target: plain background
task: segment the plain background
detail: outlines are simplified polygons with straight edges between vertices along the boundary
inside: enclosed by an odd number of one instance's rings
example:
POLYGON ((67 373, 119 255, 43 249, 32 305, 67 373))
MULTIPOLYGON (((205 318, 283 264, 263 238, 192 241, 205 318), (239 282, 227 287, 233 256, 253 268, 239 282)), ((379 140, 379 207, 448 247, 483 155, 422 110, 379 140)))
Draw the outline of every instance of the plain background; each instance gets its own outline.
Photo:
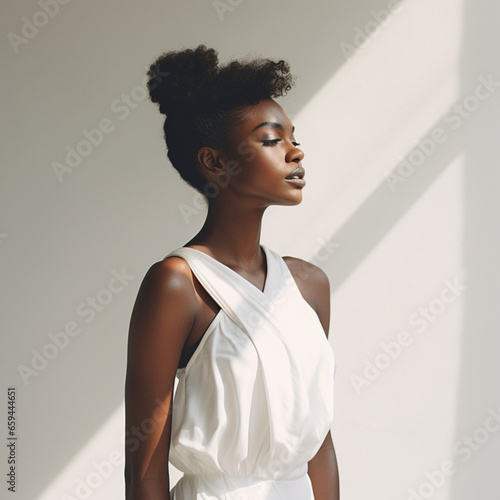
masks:
MULTIPOLYGON (((388 500, 422 498, 463 500, 499 498, 500 426, 491 416, 500 412, 498 304, 499 296, 499 84, 486 87, 480 81, 500 82, 498 21, 500 5, 492 0, 320 1, 107 1, 4 1, 1 8, 2 106, 0 218, 2 435, 6 437, 7 387, 17 386, 17 496, 20 500, 123 498, 123 398, 128 320, 140 283, 149 266, 186 242, 204 222, 204 210, 167 161, 160 113, 146 98, 143 85, 146 69, 162 51, 205 44, 218 50, 222 62, 247 55, 287 59, 298 81, 294 90, 280 102, 290 115, 303 150, 307 181, 303 203, 296 207, 272 207, 265 216, 262 242, 280 253, 305 258, 322 267, 330 275, 332 307, 330 339, 337 358, 334 440, 339 461, 343 500, 388 500), (65 164, 69 147, 84 153, 79 165, 57 176, 53 163, 65 164), (81 141, 104 120, 112 130, 93 145, 81 141), (53 339, 72 321, 80 333, 55 346, 53 339), (106 291, 114 272, 129 275, 121 291, 106 291), (93 316, 88 312, 87 298, 101 300, 93 316)), ((2 478, 7 470, 7 450, 2 446, 2 478)))

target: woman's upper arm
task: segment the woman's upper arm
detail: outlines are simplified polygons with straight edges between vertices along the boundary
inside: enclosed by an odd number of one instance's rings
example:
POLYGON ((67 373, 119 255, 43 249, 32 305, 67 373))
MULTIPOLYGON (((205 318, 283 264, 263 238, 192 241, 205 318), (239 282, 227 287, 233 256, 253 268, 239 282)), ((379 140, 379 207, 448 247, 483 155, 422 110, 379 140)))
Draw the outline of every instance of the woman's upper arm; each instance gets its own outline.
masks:
POLYGON ((330 285, 328 277, 325 272, 318 267, 314 265, 314 290, 313 307, 317 313, 326 335, 328 338, 330 321, 330 285))
POLYGON ((170 444, 171 406, 175 377, 182 349, 195 319, 197 302, 188 265, 182 259, 174 257, 152 264, 141 284, 131 316, 128 343, 127 370, 125 388, 126 435, 125 442, 127 500, 146 498, 153 500, 168 498, 168 452, 170 444))

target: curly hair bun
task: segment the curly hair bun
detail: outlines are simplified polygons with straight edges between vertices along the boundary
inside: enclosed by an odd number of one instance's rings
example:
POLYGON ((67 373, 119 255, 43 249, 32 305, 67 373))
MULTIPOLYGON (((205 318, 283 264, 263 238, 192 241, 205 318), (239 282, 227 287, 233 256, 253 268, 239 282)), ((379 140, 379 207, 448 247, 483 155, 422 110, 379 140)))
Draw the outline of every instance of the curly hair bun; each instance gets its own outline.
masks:
POLYGON ((196 111, 200 105, 210 81, 218 74, 218 55, 214 49, 209 49, 204 45, 200 45, 195 49, 187 49, 180 51, 173 51, 162 53, 150 67, 148 73, 148 88, 151 101, 159 104, 159 109, 162 114, 183 113, 196 111))
POLYGON ((233 60, 220 68, 217 52, 201 44, 195 49, 188 49, 166 52, 159 56, 148 70, 148 88, 152 102, 158 103, 160 112, 165 115, 176 114, 180 117, 203 113, 212 113, 254 103, 262 99, 283 96, 291 89, 293 80, 288 63, 283 60, 276 61, 262 58, 233 60))

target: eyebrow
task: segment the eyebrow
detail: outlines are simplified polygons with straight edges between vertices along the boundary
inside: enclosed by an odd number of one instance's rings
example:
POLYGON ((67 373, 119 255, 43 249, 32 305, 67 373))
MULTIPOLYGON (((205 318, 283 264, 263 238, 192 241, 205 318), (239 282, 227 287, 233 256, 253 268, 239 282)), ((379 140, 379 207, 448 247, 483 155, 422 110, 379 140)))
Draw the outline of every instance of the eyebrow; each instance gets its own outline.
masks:
MULTIPOLYGON (((284 130, 283 126, 281 124, 274 122, 263 122, 255 127, 251 132, 253 132, 258 129, 262 127, 270 126, 271 127, 276 128, 280 130, 284 130)), ((294 125, 293 127, 292 125, 292 134, 294 133, 295 129, 294 125)))

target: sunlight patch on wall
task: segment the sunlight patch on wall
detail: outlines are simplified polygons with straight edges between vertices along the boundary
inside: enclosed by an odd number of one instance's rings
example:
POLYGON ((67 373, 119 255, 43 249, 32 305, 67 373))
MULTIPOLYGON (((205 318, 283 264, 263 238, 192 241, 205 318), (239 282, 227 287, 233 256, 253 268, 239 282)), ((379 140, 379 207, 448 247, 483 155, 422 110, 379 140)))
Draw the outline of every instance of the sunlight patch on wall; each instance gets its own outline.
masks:
MULTIPOLYGON (((447 167, 415 204, 398 221, 337 291, 332 309, 331 335, 338 362, 335 405, 340 409, 335 426, 335 442, 343 463, 343 481, 351 486, 351 498, 366 498, 366 491, 377 491, 377 498, 410 498, 410 490, 428 492, 428 476, 442 469, 444 463, 451 461, 460 469, 460 457, 454 454, 456 409, 459 395, 464 308, 469 286, 461 243, 464 232, 464 188, 465 154, 459 154, 447 167), (379 480, 386 475, 389 462, 391 466, 390 480, 385 486, 379 480), (364 485, 358 482, 359 470, 363 471, 364 485)), ((446 500, 451 481, 449 475, 432 498, 446 500)))
MULTIPOLYGON (((72 460, 49 485, 36 500, 77 500, 87 498, 94 500, 103 500, 113 498, 124 498, 124 413, 124 406, 120 405, 101 427, 72 460)), ((55 446, 61 446, 65 443, 56 443, 55 446)))
POLYGON ((305 152, 304 165, 308 183, 304 190, 304 200, 300 208, 272 207, 263 234, 266 241, 279 251, 292 251, 305 258, 313 254, 321 239, 326 239, 337 231, 377 186, 387 183, 387 195, 391 197, 391 190, 385 176, 417 148, 419 141, 427 139, 434 141, 435 149, 430 144, 427 150, 431 152, 418 167, 424 169, 434 151, 444 147, 442 136, 432 139, 436 128, 444 128, 449 138, 453 132, 444 117, 459 97, 459 64, 461 37, 461 2, 450 0, 440 2, 407 0, 373 39, 352 56, 299 114, 290 117, 296 128, 296 138, 305 152))

